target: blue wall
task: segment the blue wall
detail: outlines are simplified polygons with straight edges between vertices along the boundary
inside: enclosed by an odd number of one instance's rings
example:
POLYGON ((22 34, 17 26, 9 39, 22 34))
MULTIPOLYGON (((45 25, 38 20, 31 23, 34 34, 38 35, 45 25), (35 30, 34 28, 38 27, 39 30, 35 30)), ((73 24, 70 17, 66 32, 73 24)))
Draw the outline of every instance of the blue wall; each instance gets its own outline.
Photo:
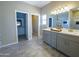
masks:
POLYGON ((26 18, 27 14, 22 13, 18 12, 16 13, 17 15, 17 20, 21 20, 22 23, 20 24, 23 26, 18 26, 18 35, 27 35, 26 32, 26 18))

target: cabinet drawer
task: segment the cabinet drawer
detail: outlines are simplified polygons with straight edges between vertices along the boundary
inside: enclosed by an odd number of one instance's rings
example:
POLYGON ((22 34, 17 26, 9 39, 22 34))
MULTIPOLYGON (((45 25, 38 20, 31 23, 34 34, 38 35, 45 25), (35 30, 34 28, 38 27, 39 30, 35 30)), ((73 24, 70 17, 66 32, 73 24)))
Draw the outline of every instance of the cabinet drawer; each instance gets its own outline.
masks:
POLYGON ((58 35, 56 36, 60 37, 70 40, 74 41, 79 43, 79 37, 77 36, 65 34, 58 33, 58 35))

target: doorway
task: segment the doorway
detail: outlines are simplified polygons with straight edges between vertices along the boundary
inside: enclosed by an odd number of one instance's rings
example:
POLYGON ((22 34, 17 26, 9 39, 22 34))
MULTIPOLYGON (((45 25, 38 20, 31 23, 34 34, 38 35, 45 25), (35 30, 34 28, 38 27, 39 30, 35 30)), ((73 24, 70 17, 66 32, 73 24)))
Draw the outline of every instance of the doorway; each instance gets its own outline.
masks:
POLYGON ((27 29, 26 26, 27 28, 27 22, 26 24, 27 20, 27 14, 25 13, 20 12, 16 12, 16 16, 17 20, 16 18, 17 22, 17 26, 18 36, 18 41, 27 40, 27 31, 26 33, 27 29))
POLYGON ((32 37, 38 37, 38 26, 39 22, 38 24, 39 20, 39 16, 35 15, 32 15, 32 37))

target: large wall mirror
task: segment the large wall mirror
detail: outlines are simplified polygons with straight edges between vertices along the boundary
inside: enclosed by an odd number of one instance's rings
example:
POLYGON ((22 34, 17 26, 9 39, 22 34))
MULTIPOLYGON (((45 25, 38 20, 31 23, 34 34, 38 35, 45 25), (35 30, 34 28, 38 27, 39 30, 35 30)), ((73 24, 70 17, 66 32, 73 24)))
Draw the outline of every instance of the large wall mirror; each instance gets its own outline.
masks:
POLYGON ((48 19, 49 21, 51 17, 53 20, 49 22, 49 28, 51 26, 53 28, 57 28, 57 27, 71 29, 78 29, 79 31, 79 8, 78 7, 76 8, 71 9, 68 11, 63 12, 56 14, 51 14, 49 15, 49 19, 48 19))
POLYGON ((70 27, 74 29, 79 29, 79 8, 75 8, 71 10, 71 20, 70 23, 71 21, 70 27))
POLYGON ((52 27, 53 27, 57 28, 55 27, 67 28, 69 27, 69 12, 65 12, 61 13, 53 15, 51 14, 49 18, 49 21, 51 17, 53 20, 51 21, 53 22, 48 24, 50 25, 51 23, 52 27))

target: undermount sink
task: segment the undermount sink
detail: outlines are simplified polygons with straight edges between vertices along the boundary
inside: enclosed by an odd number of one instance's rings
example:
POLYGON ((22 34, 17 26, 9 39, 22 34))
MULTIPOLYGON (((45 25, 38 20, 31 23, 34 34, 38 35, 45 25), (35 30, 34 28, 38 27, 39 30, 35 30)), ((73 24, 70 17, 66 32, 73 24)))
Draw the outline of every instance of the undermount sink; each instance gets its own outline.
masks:
POLYGON ((74 30, 72 29, 68 29, 68 32, 74 32, 74 30))
POLYGON ((61 32, 63 30, 55 28, 51 28, 50 30, 52 31, 61 32))

